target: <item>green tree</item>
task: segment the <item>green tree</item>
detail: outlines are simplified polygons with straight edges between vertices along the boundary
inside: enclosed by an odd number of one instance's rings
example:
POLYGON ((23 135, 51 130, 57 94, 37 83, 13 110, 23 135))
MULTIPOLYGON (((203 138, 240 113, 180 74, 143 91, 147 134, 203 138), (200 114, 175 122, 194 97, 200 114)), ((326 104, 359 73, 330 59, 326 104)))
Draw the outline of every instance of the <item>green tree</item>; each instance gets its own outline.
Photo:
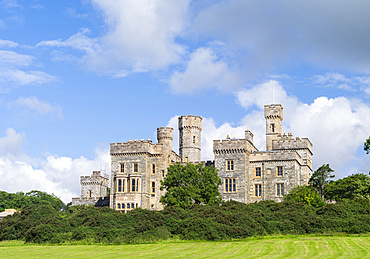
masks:
POLYGON ((366 152, 366 154, 369 154, 370 152, 370 136, 364 143, 364 149, 366 152))
POLYGON ((221 202, 221 196, 217 187, 221 184, 221 180, 218 176, 217 171, 214 166, 204 166, 204 164, 200 164, 196 165, 189 163, 185 166, 178 163, 169 166, 167 176, 161 182, 161 190, 168 190, 161 198, 160 201, 167 206, 177 206, 185 209, 193 204, 213 204, 221 202))
POLYGON ((326 185, 332 181, 330 179, 335 177, 336 176, 331 173, 335 172, 329 166, 329 164, 324 164, 314 172, 309 181, 309 185, 316 189, 320 195, 321 198, 323 202, 324 201, 325 191, 326 185))
POLYGON ((325 205, 325 202, 322 201, 320 196, 317 191, 315 191, 312 187, 303 185, 305 186, 299 186, 293 189, 287 194, 285 195, 284 200, 290 200, 295 201, 306 204, 310 206, 316 207, 320 207, 325 205))
POLYGON ((327 185, 326 190, 326 198, 333 200, 339 201, 345 199, 352 199, 350 200, 359 199, 369 199, 370 193, 370 177, 364 174, 358 173, 360 174, 355 174, 344 178, 333 181, 327 185))

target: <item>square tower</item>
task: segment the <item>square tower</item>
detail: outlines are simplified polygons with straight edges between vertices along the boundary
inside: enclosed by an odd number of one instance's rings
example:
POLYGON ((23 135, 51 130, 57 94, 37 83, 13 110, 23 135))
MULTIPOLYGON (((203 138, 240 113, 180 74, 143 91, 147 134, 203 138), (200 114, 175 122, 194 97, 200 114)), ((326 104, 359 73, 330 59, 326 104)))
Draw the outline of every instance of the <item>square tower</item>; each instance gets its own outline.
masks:
POLYGON ((277 139, 278 136, 281 135, 282 131, 283 109, 282 105, 278 104, 272 104, 270 105, 266 105, 264 106, 264 110, 266 122, 266 151, 272 150, 272 141, 277 139))

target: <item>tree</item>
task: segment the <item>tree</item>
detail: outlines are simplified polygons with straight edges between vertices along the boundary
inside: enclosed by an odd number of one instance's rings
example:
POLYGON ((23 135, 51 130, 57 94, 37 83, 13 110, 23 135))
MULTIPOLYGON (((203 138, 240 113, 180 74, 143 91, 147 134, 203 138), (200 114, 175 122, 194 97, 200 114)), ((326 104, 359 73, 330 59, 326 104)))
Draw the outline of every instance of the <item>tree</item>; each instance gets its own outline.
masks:
POLYGON ((366 154, 369 154, 370 152, 370 136, 364 143, 364 149, 366 152, 366 154))
POLYGON ((369 199, 370 193, 370 177, 364 174, 355 174, 344 178, 333 181, 327 185, 326 190, 326 198, 333 200, 339 201, 345 199, 349 199, 353 200, 358 199, 369 199))
POLYGON ((189 163, 185 166, 178 163, 169 166, 167 176, 161 182, 161 190, 168 190, 161 198, 160 201, 167 206, 177 206, 185 209, 193 204, 216 204, 222 201, 218 188, 221 183, 221 180, 218 176, 217 171, 214 166, 204 166, 204 164, 200 164, 196 165, 189 163))
POLYGON ((314 172, 309 181, 310 186, 314 187, 318 192, 319 193, 322 200, 323 201, 324 201, 325 189, 327 185, 331 181, 330 179, 335 177, 336 176, 331 173, 335 171, 333 170, 329 167, 329 164, 324 164, 314 172))
POLYGON ((291 200, 306 204, 310 206, 316 207, 320 207, 325 205, 317 191, 315 191, 312 187, 303 185, 304 186, 299 186, 293 189, 286 195, 285 194, 284 200, 291 200))

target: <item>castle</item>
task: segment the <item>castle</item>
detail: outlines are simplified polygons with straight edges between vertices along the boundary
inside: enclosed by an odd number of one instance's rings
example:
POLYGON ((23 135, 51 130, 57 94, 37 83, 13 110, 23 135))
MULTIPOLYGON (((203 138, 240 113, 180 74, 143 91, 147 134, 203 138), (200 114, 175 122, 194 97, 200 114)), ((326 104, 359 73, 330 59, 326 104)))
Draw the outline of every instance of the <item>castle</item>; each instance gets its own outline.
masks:
MULTIPOLYGON (((233 200, 248 203, 264 200, 270 200, 281 201, 285 194, 295 187, 301 185, 307 185, 312 172, 312 144, 308 138, 293 138, 291 134, 282 134, 283 107, 279 104, 264 105, 266 124, 266 151, 260 151, 253 145, 253 133, 246 129, 244 139, 232 139, 228 136, 225 140, 213 140, 214 164, 222 181, 219 190, 224 200, 233 200)), ((160 181, 166 176, 168 165, 175 163, 200 163, 201 145, 202 117, 189 115, 179 117, 179 155, 172 151, 173 129, 168 127, 161 127, 157 129, 157 137, 158 143, 154 144, 151 140, 138 140, 121 143, 110 143, 111 162, 110 207, 124 213, 138 207, 154 210, 160 210, 164 207, 159 201, 164 191, 160 191, 160 181)), ((88 194, 86 187, 81 197, 88 194)))

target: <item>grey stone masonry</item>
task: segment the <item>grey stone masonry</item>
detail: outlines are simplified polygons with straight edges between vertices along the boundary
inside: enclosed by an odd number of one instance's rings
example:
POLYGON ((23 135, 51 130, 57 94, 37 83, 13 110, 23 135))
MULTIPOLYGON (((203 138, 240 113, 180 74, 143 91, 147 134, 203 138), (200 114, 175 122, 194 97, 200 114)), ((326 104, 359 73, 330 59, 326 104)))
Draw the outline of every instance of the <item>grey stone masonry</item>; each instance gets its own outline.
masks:
POLYGON ((107 190, 109 186, 109 182, 108 175, 101 174, 101 171, 93 171, 91 176, 80 176, 81 192, 81 196, 78 198, 72 198, 72 206, 84 204, 87 205, 95 205, 99 199, 107 196, 107 190))
POLYGON ((182 162, 197 162, 201 161, 200 155, 201 153, 201 140, 202 122, 202 118, 198 116, 189 115, 187 116, 183 116, 179 117, 178 125, 179 131, 179 153, 182 162))
POLYGON ((270 105, 265 105, 264 108, 266 123, 266 149, 267 151, 272 149, 272 141, 276 139, 279 134, 281 135, 282 131, 283 109, 283 107, 279 104, 272 104, 270 105))
POLYGON ((232 199, 238 201, 248 203, 264 200, 274 200, 278 202, 282 200, 285 194, 297 186, 302 185, 307 185, 309 179, 312 174, 312 144, 308 138, 293 138, 291 134, 285 135, 281 135, 282 130, 283 108, 280 104, 274 104, 270 105, 265 105, 266 133, 266 147, 267 151, 258 151, 253 144, 253 135, 248 129, 245 133, 245 139, 237 139, 213 140, 213 150, 215 158, 215 166, 218 170, 219 177, 222 179, 222 185, 219 189, 224 200, 228 200, 232 199))
POLYGON ((170 164, 181 161, 180 157, 172 150, 173 129, 168 127, 161 127, 157 129, 157 137, 158 143, 154 144, 151 140, 138 140, 121 143, 111 143, 110 149, 111 159, 111 188, 110 207, 122 212, 126 212, 135 208, 140 207, 146 209, 159 210, 164 208, 160 202, 160 198, 164 192, 160 190, 160 182, 167 174, 167 169, 170 164))
MULTIPOLYGON (((283 106, 279 104, 264 105, 264 114, 266 122, 266 151, 258 151, 253 142, 253 132, 246 130, 244 139, 232 139, 228 136, 225 140, 213 140, 214 161, 208 161, 205 165, 215 165, 222 182, 219 190, 224 200, 233 200, 248 203, 264 200, 270 200, 281 201, 285 195, 295 187, 301 185, 306 185, 312 173, 312 144, 308 138, 293 138, 292 134, 282 135, 283 106)), ((137 207, 153 210, 159 210, 163 209, 160 199, 164 192, 160 190, 161 181, 166 177, 168 168, 172 164, 178 162, 182 164, 191 163, 197 164, 201 162, 201 142, 202 118, 198 116, 189 115, 178 117, 179 139, 179 155, 172 151, 173 129, 168 127, 157 128, 157 145, 150 140, 131 140, 121 143, 110 143, 111 162, 110 193, 110 207, 122 212, 126 212, 137 207)))

